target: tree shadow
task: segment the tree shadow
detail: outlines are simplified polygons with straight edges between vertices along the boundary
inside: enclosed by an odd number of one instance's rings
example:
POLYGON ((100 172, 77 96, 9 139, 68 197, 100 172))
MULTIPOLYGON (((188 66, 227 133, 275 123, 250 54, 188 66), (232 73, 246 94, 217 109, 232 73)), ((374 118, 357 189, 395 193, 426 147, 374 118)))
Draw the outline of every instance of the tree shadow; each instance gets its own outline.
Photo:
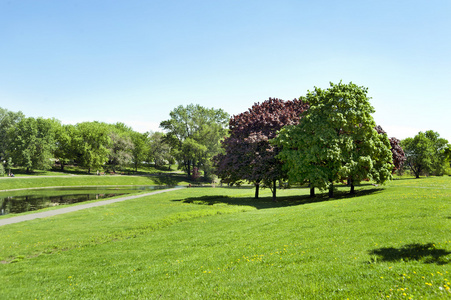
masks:
POLYGON ((444 265, 449 263, 450 258, 444 257, 451 254, 451 252, 444 249, 438 249, 434 243, 421 244, 419 243, 414 243, 401 246, 400 248, 388 247, 380 248, 369 251, 369 254, 379 256, 381 260, 385 262, 408 261, 419 261, 427 264, 431 264, 444 265))
POLYGON ((162 185, 175 186, 179 184, 179 182, 186 181, 186 176, 181 175, 167 174, 168 175, 163 175, 151 176, 147 177, 150 179, 154 182, 159 185, 162 185))
POLYGON ((273 201, 271 196, 265 197, 261 197, 258 199, 251 197, 232 197, 224 195, 216 195, 185 198, 186 199, 171 200, 181 202, 202 205, 213 205, 221 204, 241 206, 251 206, 257 209, 263 209, 284 207, 309 204, 312 203, 328 201, 334 201, 347 198, 359 197, 376 193, 380 191, 380 189, 368 189, 364 190, 358 191, 354 195, 344 192, 336 192, 334 198, 329 198, 327 193, 318 195, 310 199, 309 195, 293 196, 288 196, 278 197, 276 202, 273 201))

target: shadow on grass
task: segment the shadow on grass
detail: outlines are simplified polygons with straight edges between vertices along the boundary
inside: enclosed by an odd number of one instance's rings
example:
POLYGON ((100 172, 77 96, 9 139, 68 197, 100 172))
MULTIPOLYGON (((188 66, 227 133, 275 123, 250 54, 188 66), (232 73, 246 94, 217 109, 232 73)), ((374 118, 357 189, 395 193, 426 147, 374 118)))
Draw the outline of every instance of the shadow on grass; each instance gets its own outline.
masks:
POLYGON ((278 197, 276 202, 273 201, 271 196, 267 197, 261 197, 258 199, 251 197, 233 197, 221 195, 194 197, 183 199, 173 201, 203 205, 210 205, 221 204, 243 206, 252 206, 258 209, 263 209, 283 207, 301 205, 319 202, 332 201, 349 198, 359 197, 376 193, 381 191, 381 189, 367 189, 365 190, 357 191, 355 195, 351 195, 346 192, 336 192, 334 198, 329 198, 327 193, 318 195, 314 198, 310 198, 309 195, 295 196, 290 196, 278 197))
POLYGON ((435 244, 431 243, 423 244, 415 243, 405 245, 399 248, 390 247, 380 248, 369 251, 369 254, 379 256, 381 260, 385 262, 408 261, 420 261, 427 264, 431 264, 444 265, 449 263, 450 258, 444 257, 451 254, 451 252, 444 249, 440 249, 436 248, 435 244))

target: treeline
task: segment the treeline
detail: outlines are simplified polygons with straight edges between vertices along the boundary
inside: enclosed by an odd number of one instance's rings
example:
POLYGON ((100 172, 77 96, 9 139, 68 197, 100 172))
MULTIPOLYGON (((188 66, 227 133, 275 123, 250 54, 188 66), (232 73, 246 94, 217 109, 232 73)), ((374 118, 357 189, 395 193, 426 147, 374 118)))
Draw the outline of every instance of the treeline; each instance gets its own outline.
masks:
POLYGON ((371 180, 379 184, 391 179, 394 171, 403 172, 408 170, 417 177, 421 175, 439 175, 450 174, 451 145, 436 132, 427 131, 401 141, 393 137, 389 138, 384 130, 373 121, 374 110, 367 95, 367 88, 341 82, 326 89, 315 88, 299 98, 289 101, 271 98, 261 103, 256 103, 245 112, 231 117, 221 109, 208 108, 192 104, 185 106, 180 105, 170 112, 169 119, 159 123, 164 132, 139 133, 121 123, 109 124, 98 122, 85 122, 74 125, 63 125, 59 120, 26 117, 20 112, 13 112, 0 108, 0 171, 18 166, 29 172, 38 169, 47 169, 58 163, 63 170, 66 165, 76 165, 89 171, 116 171, 132 166, 136 172, 143 163, 158 166, 176 164, 194 180, 203 175, 205 180, 211 180, 214 173, 226 184, 254 183, 257 199, 260 186, 269 187, 275 200, 277 184, 309 184, 311 196, 315 196, 315 189, 329 190, 329 195, 333 196, 334 184, 341 182, 348 184, 353 194, 355 185, 364 180, 371 180))
POLYGON ((219 152, 220 145, 219 141, 226 133, 226 127, 229 116, 221 110, 210 109, 191 104, 186 107, 180 106, 171 112, 170 119, 161 123, 161 127, 169 133, 153 132, 140 133, 133 130, 122 123, 110 124, 95 121, 91 122, 84 122, 73 125, 65 125, 56 119, 51 119, 27 117, 21 112, 13 112, 0 107, 0 172, 10 172, 11 168, 23 168, 28 172, 35 170, 46 170, 58 164, 63 171, 66 165, 75 165, 85 169, 89 172, 102 171, 109 171, 114 172, 131 166, 137 171, 142 164, 152 164, 157 167, 176 162, 192 176, 192 170, 196 170, 196 177, 203 171, 205 177, 211 176, 212 172, 211 157, 219 152))

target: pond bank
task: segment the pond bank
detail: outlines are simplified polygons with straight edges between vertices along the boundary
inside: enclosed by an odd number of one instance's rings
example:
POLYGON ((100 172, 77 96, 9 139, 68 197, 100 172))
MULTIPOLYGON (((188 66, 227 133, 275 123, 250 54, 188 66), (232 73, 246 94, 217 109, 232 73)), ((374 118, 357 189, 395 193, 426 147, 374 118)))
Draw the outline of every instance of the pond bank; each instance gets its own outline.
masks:
POLYGON ((24 215, 7 218, 0 220, 0 226, 12 224, 39 218, 44 218, 66 213, 73 212, 84 209, 106 205, 113 203, 134 199, 161 193, 178 190, 185 187, 178 187, 176 188, 167 189, 136 195, 123 197, 107 200, 90 203, 84 204, 68 207, 64 207, 60 209, 53 210, 24 215))

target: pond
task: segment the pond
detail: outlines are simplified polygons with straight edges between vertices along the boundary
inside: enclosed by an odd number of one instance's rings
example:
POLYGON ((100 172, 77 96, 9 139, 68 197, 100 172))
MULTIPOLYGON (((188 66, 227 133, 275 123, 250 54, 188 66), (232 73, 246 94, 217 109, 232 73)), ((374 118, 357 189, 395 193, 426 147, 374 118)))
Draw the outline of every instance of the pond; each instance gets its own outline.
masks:
POLYGON ((17 191, 0 192, 0 215, 4 215, 14 213, 20 213, 29 211, 33 211, 49 207, 77 203, 86 201, 102 199, 117 196, 134 193, 144 192, 159 189, 166 189, 170 187, 166 186, 126 186, 116 187, 97 186, 95 187, 71 187, 49 188, 30 189, 17 191))

